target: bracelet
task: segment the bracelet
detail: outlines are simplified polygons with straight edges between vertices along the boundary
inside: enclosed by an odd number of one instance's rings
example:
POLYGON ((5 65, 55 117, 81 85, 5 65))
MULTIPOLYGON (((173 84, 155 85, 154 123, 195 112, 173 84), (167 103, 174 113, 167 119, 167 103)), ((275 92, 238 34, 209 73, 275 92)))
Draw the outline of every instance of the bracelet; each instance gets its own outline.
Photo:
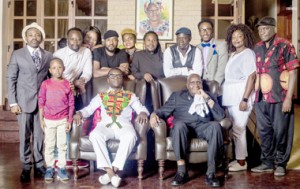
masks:
POLYGON ((244 102, 248 102, 248 98, 243 98, 242 101, 244 102))

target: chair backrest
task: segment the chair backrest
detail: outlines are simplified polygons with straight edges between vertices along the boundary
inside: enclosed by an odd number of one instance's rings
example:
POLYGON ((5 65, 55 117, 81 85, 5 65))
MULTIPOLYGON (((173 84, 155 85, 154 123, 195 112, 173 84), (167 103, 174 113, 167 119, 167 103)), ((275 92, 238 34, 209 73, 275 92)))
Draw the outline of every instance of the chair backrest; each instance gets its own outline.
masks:
MULTIPOLYGON (((124 90, 128 90, 133 92, 139 97, 142 104, 144 104, 146 95, 146 85, 144 80, 137 81, 135 80, 131 80, 127 78, 124 78, 123 81, 123 86, 124 90)), ((100 92, 104 92, 109 89, 109 85, 107 82, 107 77, 99 77, 93 79, 93 97, 100 93, 100 92)))
MULTIPOLYGON (((187 81, 187 77, 185 76, 174 76, 172 77, 165 78, 161 79, 158 79, 158 84, 159 82, 160 87, 158 87, 158 91, 160 95, 158 95, 160 99, 160 104, 163 105, 168 99, 173 92, 179 91, 187 89, 187 84, 186 86, 187 81)), ((214 81, 209 81, 203 80, 203 89, 207 91, 209 91, 214 94, 217 94, 219 89, 219 85, 218 82, 214 81)))

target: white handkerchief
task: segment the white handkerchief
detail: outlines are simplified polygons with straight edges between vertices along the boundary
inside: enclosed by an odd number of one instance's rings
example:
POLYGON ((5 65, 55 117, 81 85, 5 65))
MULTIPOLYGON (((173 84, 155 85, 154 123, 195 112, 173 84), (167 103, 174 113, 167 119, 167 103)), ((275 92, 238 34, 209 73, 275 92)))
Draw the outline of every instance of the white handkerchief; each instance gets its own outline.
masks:
POLYGON ((196 94, 194 97, 194 100, 190 107, 189 112, 191 115, 195 113, 196 112, 199 116, 204 117, 205 117, 205 115, 209 113, 209 110, 206 103, 205 102, 205 101, 201 95, 196 94))

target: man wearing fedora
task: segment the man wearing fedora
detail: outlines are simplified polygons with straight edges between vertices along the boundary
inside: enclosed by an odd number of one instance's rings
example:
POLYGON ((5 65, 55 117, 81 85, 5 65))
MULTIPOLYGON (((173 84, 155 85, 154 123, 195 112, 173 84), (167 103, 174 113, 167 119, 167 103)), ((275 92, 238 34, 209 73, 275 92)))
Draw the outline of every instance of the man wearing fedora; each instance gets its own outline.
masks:
POLYGON ((287 40, 279 37, 275 32, 276 22, 274 18, 268 16, 263 18, 256 24, 261 41, 257 43, 254 49, 256 56, 257 76, 255 88, 256 92, 255 107, 258 131, 261 142, 261 158, 262 164, 251 169, 252 172, 274 172, 274 176, 284 176, 286 173, 286 166, 290 156, 293 141, 294 123, 294 109, 292 101, 293 94, 297 75, 296 70, 299 66, 294 46, 287 40))
POLYGON ((23 40, 26 42, 26 46, 13 52, 7 68, 7 73, 6 77, 7 81, 7 86, 8 100, 12 113, 16 113, 19 125, 20 153, 20 159, 23 165, 23 170, 20 177, 22 182, 30 181, 30 175, 32 164, 34 165, 34 176, 37 177, 43 178, 45 173, 43 153, 43 131, 40 125, 39 119, 38 108, 37 104, 38 100, 37 95, 42 82, 46 79, 49 67, 49 63, 52 57, 51 53, 43 49, 39 46, 45 38, 45 33, 43 28, 36 23, 32 23, 23 28, 22 33, 23 40), (31 138, 32 140, 33 154, 31 150, 31 138), (31 160, 32 157, 33 162, 31 160))
POLYGON ((164 61, 163 68, 165 76, 168 77, 179 75, 187 76, 193 73, 199 74, 201 77, 202 73, 202 57, 201 50, 192 45, 190 45, 191 37, 191 31, 189 28, 183 27, 177 30, 175 34, 176 34, 176 44, 171 46, 166 49, 164 53, 164 61))

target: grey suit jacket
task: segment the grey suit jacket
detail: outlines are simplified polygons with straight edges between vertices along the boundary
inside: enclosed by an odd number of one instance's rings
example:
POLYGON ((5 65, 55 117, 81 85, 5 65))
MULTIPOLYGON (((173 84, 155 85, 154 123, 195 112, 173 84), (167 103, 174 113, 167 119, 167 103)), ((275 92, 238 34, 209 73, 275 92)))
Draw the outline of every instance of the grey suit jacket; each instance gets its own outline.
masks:
POLYGON ((47 77, 49 66, 50 61, 52 58, 52 53, 49 52, 40 48, 42 60, 41 65, 41 69, 37 70, 30 53, 26 46, 21 49, 15 50, 12 55, 9 63, 7 67, 7 73, 6 77, 7 81, 7 88, 8 100, 9 104, 14 104, 14 103, 18 104, 21 108, 22 112, 27 113, 31 113, 36 110, 37 106, 37 98, 39 90, 41 84, 47 77))
MULTIPOLYGON (((211 44, 207 57, 207 71, 204 71, 203 75, 203 79, 208 80, 213 80, 217 81, 220 85, 224 82, 225 74, 225 69, 228 59, 228 53, 227 46, 226 42, 220 41, 221 40, 212 39, 211 44)), ((201 44, 197 46, 201 49, 201 52, 203 48, 201 44)))

